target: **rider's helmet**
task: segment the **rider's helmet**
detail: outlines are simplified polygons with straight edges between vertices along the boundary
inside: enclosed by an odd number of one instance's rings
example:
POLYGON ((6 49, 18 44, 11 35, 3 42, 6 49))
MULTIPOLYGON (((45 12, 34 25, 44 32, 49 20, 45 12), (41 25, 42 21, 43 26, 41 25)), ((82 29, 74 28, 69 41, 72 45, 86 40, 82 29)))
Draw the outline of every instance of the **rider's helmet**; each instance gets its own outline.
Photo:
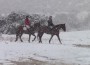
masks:
POLYGON ((49 19, 52 19, 52 16, 49 16, 49 19))
POLYGON ((29 16, 26 16, 26 18, 29 18, 29 16))

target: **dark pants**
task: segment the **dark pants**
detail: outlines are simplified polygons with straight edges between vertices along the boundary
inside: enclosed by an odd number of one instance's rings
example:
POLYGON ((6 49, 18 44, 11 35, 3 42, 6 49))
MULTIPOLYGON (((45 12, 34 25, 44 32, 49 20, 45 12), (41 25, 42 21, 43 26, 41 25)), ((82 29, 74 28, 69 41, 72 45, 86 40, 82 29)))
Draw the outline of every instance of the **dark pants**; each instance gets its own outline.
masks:
POLYGON ((53 30, 52 29, 54 26, 55 25, 51 25, 47 27, 49 27, 49 30, 53 30))

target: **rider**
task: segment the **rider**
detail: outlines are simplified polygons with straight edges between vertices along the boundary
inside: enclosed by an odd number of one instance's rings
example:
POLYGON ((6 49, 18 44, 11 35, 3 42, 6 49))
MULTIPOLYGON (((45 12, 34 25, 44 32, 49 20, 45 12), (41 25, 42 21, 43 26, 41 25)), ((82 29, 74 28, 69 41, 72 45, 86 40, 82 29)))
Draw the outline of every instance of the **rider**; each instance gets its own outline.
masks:
POLYGON ((29 16, 26 16, 25 21, 24 20, 26 28, 29 29, 30 27, 30 23, 31 25, 29 18, 29 16))
POLYGON ((52 16, 49 16, 48 25, 51 29, 54 25, 52 21, 52 16))

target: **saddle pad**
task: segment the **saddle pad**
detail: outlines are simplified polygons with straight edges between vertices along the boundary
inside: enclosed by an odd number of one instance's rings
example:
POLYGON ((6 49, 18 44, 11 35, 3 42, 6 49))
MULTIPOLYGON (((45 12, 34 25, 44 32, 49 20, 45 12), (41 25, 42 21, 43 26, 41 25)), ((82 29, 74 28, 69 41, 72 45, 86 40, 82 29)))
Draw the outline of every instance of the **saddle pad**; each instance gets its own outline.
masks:
POLYGON ((23 27, 23 30, 27 30, 27 28, 25 27, 23 27))

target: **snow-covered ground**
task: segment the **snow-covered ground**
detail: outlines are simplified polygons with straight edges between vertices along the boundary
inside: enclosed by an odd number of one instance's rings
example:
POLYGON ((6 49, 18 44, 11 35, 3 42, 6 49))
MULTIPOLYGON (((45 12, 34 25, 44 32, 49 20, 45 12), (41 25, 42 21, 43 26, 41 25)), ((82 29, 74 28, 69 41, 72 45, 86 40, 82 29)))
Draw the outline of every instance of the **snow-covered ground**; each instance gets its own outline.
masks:
MULTIPOLYGON (((44 34, 43 38, 42 39, 43 43, 38 43, 38 42, 37 38, 34 42, 28 43, 28 35, 24 34, 22 38, 24 42, 20 42, 20 40, 18 40, 17 42, 13 42, 15 41, 15 35, 8 35, 2 34, 2 36, 0 36, 0 63, 3 63, 3 65, 8 65, 4 63, 8 62, 5 60, 14 61, 25 61, 29 58, 30 58, 42 61, 48 61, 53 63, 56 62, 71 63, 69 64, 80 65, 78 64, 83 65, 90 65, 90 48, 88 47, 79 47, 74 45, 90 45, 90 31, 78 31, 76 32, 62 32, 61 31, 60 36, 62 43, 63 44, 60 44, 57 38, 58 37, 53 37, 53 38, 50 45, 49 42, 48 43, 50 36, 51 35, 44 34)), ((30 39, 33 39, 33 35, 32 38, 30 39)))

